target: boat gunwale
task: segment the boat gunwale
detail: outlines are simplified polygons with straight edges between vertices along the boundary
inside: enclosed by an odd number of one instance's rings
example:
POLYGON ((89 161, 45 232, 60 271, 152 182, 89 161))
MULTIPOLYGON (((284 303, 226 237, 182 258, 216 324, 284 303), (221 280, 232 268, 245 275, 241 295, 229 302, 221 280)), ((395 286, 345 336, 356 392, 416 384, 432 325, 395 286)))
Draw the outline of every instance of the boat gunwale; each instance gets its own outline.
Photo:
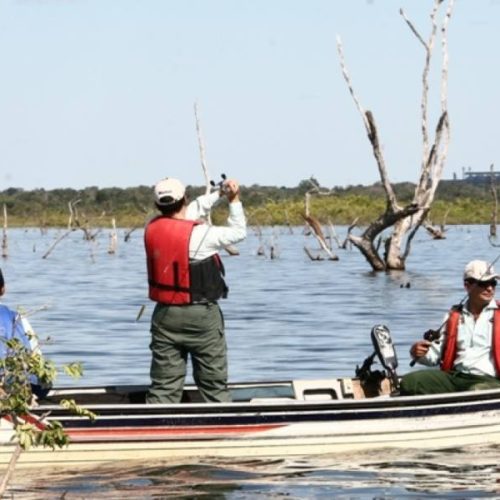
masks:
MULTIPOLYGON (((273 401, 272 397, 268 401, 255 403, 249 402, 219 403, 185 403, 165 405, 157 404, 107 404, 85 405, 85 408, 97 414, 97 421, 88 425, 98 425, 99 420, 103 423, 111 420, 122 421, 142 419, 157 420, 164 419, 173 421, 170 425, 176 425, 175 421, 185 420, 247 418, 264 420, 282 418, 283 422, 303 418, 307 420, 320 417, 335 420, 342 416, 346 418, 356 415, 358 420, 365 418, 400 418, 435 414, 441 415, 500 410, 500 389, 436 395, 414 396, 379 397, 360 399, 318 400, 305 400, 273 401)), ((62 420, 69 423, 87 421, 89 418, 76 415, 56 404, 38 406, 32 409, 31 415, 36 418, 50 412, 48 420, 62 420)))

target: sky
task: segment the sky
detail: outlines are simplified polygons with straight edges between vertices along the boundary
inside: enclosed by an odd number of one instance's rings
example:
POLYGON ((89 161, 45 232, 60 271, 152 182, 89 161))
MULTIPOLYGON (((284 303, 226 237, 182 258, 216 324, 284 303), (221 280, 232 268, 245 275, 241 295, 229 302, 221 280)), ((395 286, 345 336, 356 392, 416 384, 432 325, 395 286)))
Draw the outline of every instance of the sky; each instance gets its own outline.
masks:
MULTIPOLYGON (((0 0, 0 190, 12 187, 28 189, 131 187, 152 184, 168 175, 193 185, 204 185, 193 105, 197 103, 209 175, 217 181, 221 172, 245 185, 295 186, 312 175, 325 187, 370 184, 380 179, 360 115, 341 75, 335 37, 340 36, 353 85, 364 108, 374 112, 391 182, 418 181, 422 147, 420 128, 421 81, 425 52, 398 12, 401 7, 427 40, 433 0, 0 0)), ((496 161, 499 147, 497 119, 500 113, 500 0, 457 0, 449 26, 449 90, 448 101, 452 138, 443 178, 461 177, 463 167, 486 171, 496 161)), ((432 129, 439 112, 439 81, 440 47, 437 43, 432 70, 429 108, 432 129)))

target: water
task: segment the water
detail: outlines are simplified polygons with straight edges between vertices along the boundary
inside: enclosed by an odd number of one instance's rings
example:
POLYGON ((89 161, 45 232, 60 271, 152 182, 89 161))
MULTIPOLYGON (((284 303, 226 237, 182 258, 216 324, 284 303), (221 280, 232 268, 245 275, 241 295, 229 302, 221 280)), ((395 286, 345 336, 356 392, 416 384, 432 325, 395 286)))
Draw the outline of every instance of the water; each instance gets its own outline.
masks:
POLYGON ((180 464, 164 462, 160 464, 132 464, 125 468, 100 467, 99 470, 84 474, 69 470, 64 473, 44 473, 43 482, 32 482, 29 487, 17 485, 10 490, 14 496, 18 494, 27 499, 52 498, 152 498, 227 499, 284 498, 290 499, 319 498, 359 499, 478 498, 499 498, 500 492, 498 462, 498 448, 471 447, 466 450, 450 450, 446 452, 415 452, 387 451, 378 457, 360 453, 348 457, 317 457, 313 459, 261 460, 250 459, 234 463, 214 459, 209 462, 187 462, 180 464))
MULTIPOLYGON (((373 324, 384 323, 390 328, 398 353, 401 374, 409 370, 409 347, 426 329, 439 327, 447 308, 465 297, 461 277, 464 264, 475 258, 494 260, 500 253, 500 249, 489 244, 487 226, 455 226, 448 229, 446 240, 434 241, 422 230, 416 235, 405 272, 373 273, 358 250, 336 250, 340 261, 310 261, 303 249, 305 245, 316 253, 315 238, 303 236, 301 229, 265 228, 261 242, 253 232, 240 247, 239 257, 224 257, 230 296, 221 304, 225 313, 230 381, 311 378, 353 375, 356 365, 372 352, 369 336, 373 324), (276 245, 280 256, 276 259, 256 255, 259 243, 276 245)), ((65 230, 11 229, 9 234, 9 257, 1 263, 8 287, 4 303, 31 311, 30 321, 44 342, 44 353, 58 363, 81 361, 86 369, 83 379, 77 381, 61 376, 57 385, 147 384, 149 379, 149 320, 153 307, 147 297, 142 231, 135 231, 127 243, 123 238, 126 230, 120 230, 117 253, 108 255, 109 235, 103 230, 94 242, 83 241, 83 232, 72 232, 54 247, 47 258, 42 258, 65 230), (145 313, 137 320, 138 313, 145 304, 145 313)), ((100 470, 94 476, 61 477, 46 494, 58 497, 65 492, 75 497, 141 495, 146 498, 154 496, 240 498, 263 496, 295 498, 328 498, 383 498, 420 497, 431 493, 463 499, 464 491, 479 497, 497 494, 496 449, 467 450, 424 454, 420 452, 354 456, 239 463, 218 461, 134 466, 100 470)), ((40 488, 48 488, 45 484, 22 490, 40 498, 40 488)), ((342 238, 346 229, 340 227, 336 230, 342 238)))

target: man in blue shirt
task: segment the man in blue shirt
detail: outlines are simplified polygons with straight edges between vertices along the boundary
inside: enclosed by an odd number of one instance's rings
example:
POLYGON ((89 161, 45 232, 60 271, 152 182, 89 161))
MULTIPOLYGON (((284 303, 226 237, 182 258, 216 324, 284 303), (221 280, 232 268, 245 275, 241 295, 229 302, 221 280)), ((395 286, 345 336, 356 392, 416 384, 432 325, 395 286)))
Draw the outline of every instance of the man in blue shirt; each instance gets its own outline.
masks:
MULTIPOLYGON (((22 318, 20 314, 8 308, 8 307, 0 303, 0 359, 4 359, 7 357, 9 348, 7 342, 13 339, 17 339, 28 352, 37 352, 39 348, 36 337, 33 333, 31 337, 27 332, 32 330, 26 318, 22 318)), ((43 387, 35 376, 31 375, 29 377, 33 394, 40 398, 45 396, 50 388, 43 387)), ((0 297, 4 295, 5 291, 5 281, 0 268, 0 297)))

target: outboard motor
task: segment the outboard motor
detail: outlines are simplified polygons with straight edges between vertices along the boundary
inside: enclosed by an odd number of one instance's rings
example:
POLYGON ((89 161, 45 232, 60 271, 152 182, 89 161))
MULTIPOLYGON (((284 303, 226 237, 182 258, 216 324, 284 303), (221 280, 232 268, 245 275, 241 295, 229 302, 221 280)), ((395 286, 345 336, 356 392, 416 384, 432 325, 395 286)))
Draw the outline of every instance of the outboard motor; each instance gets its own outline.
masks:
POLYGON ((397 357, 388 326, 382 325, 375 325, 371 331, 371 338, 375 351, 372 355, 365 359, 362 366, 356 368, 356 376, 360 378, 361 382, 365 384, 371 384, 375 383, 379 388, 382 382, 386 377, 390 379, 393 392, 397 392, 399 388, 399 381, 396 373, 396 369, 398 365, 397 357), (376 356, 385 369, 385 371, 370 370, 376 356))
POLYGON ((396 391, 399 387, 398 377, 396 373, 396 369, 398 366, 397 356, 395 351, 390 332, 387 326, 383 325, 375 325, 371 331, 371 337, 375 352, 379 359, 381 364, 388 371, 388 376, 391 380, 393 386, 396 391))

